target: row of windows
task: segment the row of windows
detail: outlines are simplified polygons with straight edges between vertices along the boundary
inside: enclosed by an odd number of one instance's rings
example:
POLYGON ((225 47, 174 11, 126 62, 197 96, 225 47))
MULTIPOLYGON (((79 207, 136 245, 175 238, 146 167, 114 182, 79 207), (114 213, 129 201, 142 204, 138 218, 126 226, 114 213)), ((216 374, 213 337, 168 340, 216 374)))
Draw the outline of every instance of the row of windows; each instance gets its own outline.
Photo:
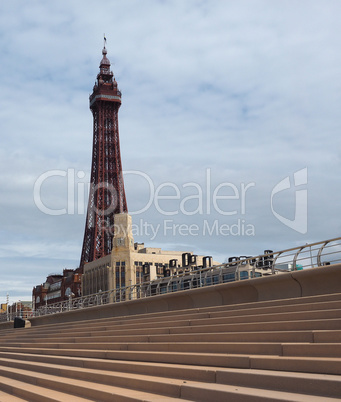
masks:
MULTIPOLYGON (((134 263, 135 266, 142 266, 142 265, 146 263, 144 262, 138 261, 140 262, 136 261, 134 263)), ((146 262, 147 264, 152 265, 154 264, 151 262, 146 262)))
POLYGON ((85 295, 88 294, 97 293, 99 290, 104 291, 108 290, 108 271, 106 270, 91 270, 93 271, 87 273, 83 275, 83 292, 85 295))
MULTIPOLYGON (((134 261, 134 265, 137 266, 141 267, 145 264, 149 264, 150 266, 155 265, 157 267, 161 267, 165 266, 167 269, 169 264, 159 263, 158 262, 154 263, 150 262, 134 261)), ((126 266, 125 261, 116 261, 116 267, 121 266, 126 266)))
POLYGON ((159 263, 157 263, 157 262, 153 264, 152 262, 147 262, 135 261, 134 264, 136 266, 141 266, 142 268, 143 264, 149 264, 150 266, 155 265, 157 267, 161 267, 165 266, 167 269, 169 264, 159 263))
MULTIPOLYGON (((117 261, 115 270, 116 288, 125 286, 125 261, 117 261)), ((151 262, 146 263, 141 261, 134 261, 134 263, 136 270, 136 277, 137 283, 141 282, 143 277, 143 264, 148 264, 152 267, 153 263, 151 262)), ((168 264, 165 264, 157 262, 153 264, 155 265, 157 275, 163 275, 163 271, 164 267, 168 268, 168 264)))

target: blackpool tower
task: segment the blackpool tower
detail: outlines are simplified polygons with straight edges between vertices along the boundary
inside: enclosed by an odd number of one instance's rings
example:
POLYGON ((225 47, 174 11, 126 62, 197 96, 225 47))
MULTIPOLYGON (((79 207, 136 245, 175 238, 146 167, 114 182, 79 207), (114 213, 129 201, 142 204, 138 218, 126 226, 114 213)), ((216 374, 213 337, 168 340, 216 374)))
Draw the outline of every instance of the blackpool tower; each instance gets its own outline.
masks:
POLYGON ((80 266, 80 270, 83 271, 84 264, 110 254, 112 249, 112 240, 114 233, 114 215, 128 212, 124 187, 120 150, 118 120, 118 113, 121 103, 121 93, 118 89, 113 73, 110 69, 110 62, 107 57, 107 51, 104 43, 100 68, 90 99, 90 106, 93 116, 93 146, 90 189, 88 206, 80 266))

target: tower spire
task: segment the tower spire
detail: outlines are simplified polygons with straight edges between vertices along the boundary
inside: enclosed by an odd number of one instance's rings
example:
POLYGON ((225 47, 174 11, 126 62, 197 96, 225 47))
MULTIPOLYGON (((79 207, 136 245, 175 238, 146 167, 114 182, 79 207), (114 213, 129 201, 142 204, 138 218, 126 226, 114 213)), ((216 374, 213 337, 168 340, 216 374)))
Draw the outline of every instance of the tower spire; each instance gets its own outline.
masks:
POLYGON ((90 106, 93 116, 93 147, 90 190, 85 230, 80 265, 80 269, 83 270, 84 264, 102 257, 111 253, 114 230, 114 215, 128 211, 127 206, 123 179, 119 140, 118 113, 121 103, 121 93, 118 89, 116 81, 110 68, 110 62, 107 57, 106 40, 104 35, 104 47, 102 51, 102 59, 93 92, 90 96, 90 106))

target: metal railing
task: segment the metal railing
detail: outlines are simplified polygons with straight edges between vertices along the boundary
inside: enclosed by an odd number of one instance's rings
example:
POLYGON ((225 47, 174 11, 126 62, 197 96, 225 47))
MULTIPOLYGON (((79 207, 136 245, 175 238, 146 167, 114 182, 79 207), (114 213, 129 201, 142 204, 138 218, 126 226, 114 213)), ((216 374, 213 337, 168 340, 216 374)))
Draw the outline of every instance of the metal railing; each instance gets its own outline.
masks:
MULTIPOLYGON (((69 297, 69 300, 43 306, 32 312, 32 316, 40 316, 102 305, 112 303, 121 303, 129 300, 140 299, 157 295, 182 291, 234 281, 256 278, 260 276, 281 274, 281 273, 341 263, 341 237, 275 252, 268 250, 263 254, 255 257, 232 257, 231 261, 217 266, 202 268, 193 266, 177 268, 178 274, 122 288, 114 289, 76 298, 69 297)), ((0 321, 12 320, 17 313, 9 314, 0 314, 0 321)))

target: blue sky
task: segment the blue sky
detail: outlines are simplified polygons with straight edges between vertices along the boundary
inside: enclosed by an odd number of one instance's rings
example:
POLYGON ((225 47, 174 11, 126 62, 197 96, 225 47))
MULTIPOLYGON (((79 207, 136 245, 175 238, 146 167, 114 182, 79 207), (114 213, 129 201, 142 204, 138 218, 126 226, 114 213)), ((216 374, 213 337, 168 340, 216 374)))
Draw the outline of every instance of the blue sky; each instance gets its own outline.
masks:
POLYGON ((339 21, 341 3, 334 1, 181 1, 102 1, 98 4, 88 1, 63 1, 56 2, 11 0, 0 4, 0 130, 1 136, 0 159, 0 301, 4 302, 8 291, 11 300, 30 300, 32 287, 43 282, 48 274, 78 267, 85 221, 84 207, 86 183, 89 179, 92 141, 92 119, 88 101, 98 70, 105 32, 109 59, 122 94, 122 104, 119 115, 121 150, 128 206, 135 225, 135 240, 147 245, 169 249, 193 250, 221 261, 230 256, 259 254, 265 249, 279 250, 340 235, 340 156, 341 98, 340 61, 341 35, 339 21), (67 214, 47 215, 35 204, 35 184, 45 173, 58 172, 43 182, 39 196, 44 205, 53 210, 66 208, 67 214), (292 187, 275 193, 274 188, 288 176, 292 187), (72 182, 74 190, 71 205, 67 187, 72 182), (302 183, 295 189, 294 175, 297 171, 302 183), (297 197, 297 190, 308 199, 297 197), (153 235, 148 225, 158 232, 153 235))

